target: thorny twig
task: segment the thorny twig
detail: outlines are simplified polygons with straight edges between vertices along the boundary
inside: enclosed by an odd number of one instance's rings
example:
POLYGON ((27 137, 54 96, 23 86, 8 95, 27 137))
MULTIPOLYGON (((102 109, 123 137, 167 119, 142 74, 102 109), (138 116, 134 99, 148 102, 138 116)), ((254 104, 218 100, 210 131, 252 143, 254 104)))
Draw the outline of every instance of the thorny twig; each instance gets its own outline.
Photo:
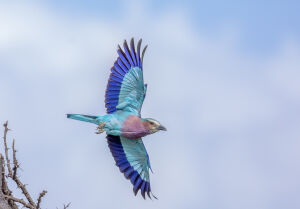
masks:
POLYGON ((25 201, 25 200, 13 197, 14 196, 4 195, 5 197, 6 198, 22 204, 24 207, 32 209, 34 209, 36 208, 25 201))
POLYGON ((8 121, 5 121, 7 122, 3 124, 5 125, 3 125, 5 129, 4 130, 4 138, 3 136, 4 142, 5 152, 6 164, 8 171, 8 176, 11 177, 12 177, 12 170, 10 164, 10 160, 8 156, 8 151, 7 142, 7 138, 6 140, 7 132, 11 129, 8 129, 8 121))
POLYGON ((14 179, 17 178, 17 170, 19 167, 18 160, 17 162, 16 155, 15 144, 15 140, 13 139, 12 147, 13 149, 13 163, 14 165, 13 170, 13 174, 12 178, 14 179))
MULTIPOLYGON (((64 203, 63 208, 63 209, 67 209, 70 205, 72 203, 68 203, 66 206, 64 203)), ((57 206, 56 209, 58 209, 57 206)))
POLYGON ((40 194, 37 201, 37 207, 35 208, 39 209, 40 208, 40 204, 42 199, 45 195, 47 192, 46 190, 43 190, 40 194))
POLYGON ((67 209, 70 205, 72 203, 68 203, 66 206, 64 203, 64 208, 62 209, 67 209))
MULTIPOLYGON (((8 125, 8 121, 5 122, 3 126, 4 126, 4 137, 3 135, 4 143, 6 165, 8 172, 8 177, 14 181, 17 185, 18 188, 20 188, 27 201, 27 202, 24 200, 13 196, 11 191, 6 187, 9 192, 6 192, 5 196, 9 201, 13 201, 19 203, 25 207, 27 208, 34 209, 40 209, 40 206, 42 198, 44 197, 47 192, 45 190, 41 192, 37 200, 37 203, 34 202, 31 196, 26 188, 26 185, 21 182, 17 175, 17 171, 19 167, 19 164, 16 156, 16 152, 14 140, 13 141, 12 145, 13 157, 13 168, 11 168, 10 161, 8 153, 7 138, 7 133, 9 130, 8 125)), ((5 181, 5 186, 6 186, 6 182, 5 181)))
MULTIPOLYGON (((12 192, 8 187, 7 183, 5 179, 5 169, 4 165, 5 163, 3 155, 0 152, 0 164, 1 168, 0 166, 1 174, 1 183, 0 183, 2 187, 0 188, 2 191, 3 195, 6 195, 11 196, 12 192)), ((11 207, 12 209, 16 209, 18 208, 14 201, 10 199, 8 199, 8 203, 11 207)))

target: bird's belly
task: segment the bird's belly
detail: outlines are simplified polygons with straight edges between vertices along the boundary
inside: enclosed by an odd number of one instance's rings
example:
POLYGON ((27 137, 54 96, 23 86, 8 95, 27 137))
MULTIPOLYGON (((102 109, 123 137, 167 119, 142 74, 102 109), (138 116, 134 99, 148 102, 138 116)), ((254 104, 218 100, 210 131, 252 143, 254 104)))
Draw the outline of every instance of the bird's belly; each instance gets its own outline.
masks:
POLYGON ((139 132, 135 131, 122 131, 122 132, 121 136, 129 139, 137 139, 147 135, 148 134, 142 131, 139 132))

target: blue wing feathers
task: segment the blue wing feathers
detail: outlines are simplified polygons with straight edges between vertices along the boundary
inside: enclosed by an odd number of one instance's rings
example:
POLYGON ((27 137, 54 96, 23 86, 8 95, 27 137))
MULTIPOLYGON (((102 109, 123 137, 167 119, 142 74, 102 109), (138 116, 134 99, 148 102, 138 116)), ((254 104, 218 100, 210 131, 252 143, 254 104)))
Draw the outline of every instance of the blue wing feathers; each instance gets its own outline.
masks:
POLYGON ((122 80, 124 76, 120 73, 114 68, 111 69, 112 75, 113 75, 121 79, 122 80))
POLYGON ((121 60, 120 56, 117 60, 117 62, 119 66, 123 71, 125 73, 127 73, 129 70, 123 63, 121 60))
POLYGON ((122 77, 119 77, 115 74, 111 74, 110 79, 112 81, 113 81, 117 82, 122 83, 123 79, 122 77))
POLYGON ((111 109, 115 107, 117 103, 107 103, 106 107, 111 109))
POLYGON ((118 53, 120 58, 122 62, 126 67, 129 71, 130 68, 130 65, 127 59, 126 60, 126 56, 122 49, 121 49, 119 45, 119 50, 116 52, 118 53))
POLYGON ((107 139, 108 145, 116 163, 122 173, 124 174, 125 178, 129 179, 133 185, 133 191, 135 195, 137 194, 140 189, 142 195, 144 199, 146 192, 151 199, 150 192, 151 192, 148 173, 148 167, 140 162, 147 163, 147 158, 145 161, 146 156, 145 155, 146 150, 145 150, 143 145, 141 148, 142 141, 138 142, 132 141, 129 139, 122 138, 122 139, 118 136, 107 135, 107 139), (141 156, 145 156, 144 158, 141 156), (147 171, 147 176, 146 174, 147 171))
POLYGON ((116 90, 116 91, 120 89, 120 87, 119 86, 111 85, 107 88, 110 90, 116 90))
POLYGON ((125 166, 125 164, 129 166, 131 166, 126 159, 123 159, 123 155, 121 154, 120 153, 120 158, 116 164, 118 166, 122 166, 124 164, 125 166))
POLYGON ((114 81, 110 81, 110 86, 116 86, 121 87, 121 83, 119 82, 114 81))
POLYGON ((131 166, 129 169, 128 168, 124 174, 124 176, 128 179, 129 179, 131 175, 134 171, 134 170, 131 166))
POLYGON ((105 97, 105 105, 108 113, 112 113, 118 109, 116 107, 118 104, 120 96, 123 99, 133 90, 125 85, 122 87, 122 85, 125 81, 129 85, 135 87, 136 83, 141 77, 134 71, 131 76, 125 77, 129 70, 135 67, 142 69, 142 61, 147 45, 143 50, 141 59, 141 47, 142 39, 139 40, 137 46, 137 50, 135 50, 134 39, 133 41, 133 37, 130 42, 130 50, 125 39, 123 46, 124 52, 119 45, 117 52, 119 56, 111 69, 111 72, 107 86, 105 97), (121 87, 123 92, 121 94, 121 87))
POLYGON ((111 100, 106 101, 106 105, 109 105, 114 104, 114 105, 118 104, 118 101, 113 99, 111 100))
POLYGON ((149 183, 147 183, 147 194, 150 199, 151 199, 150 192, 151 192, 151 188, 149 183))
POLYGON ((130 167, 130 164, 128 163, 124 163, 126 164, 121 164, 119 167, 122 172, 126 171, 124 170, 130 167))
POLYGON ((135 170, 130 178, 131 183, 134 185, 135 185, 135 181, 138 176, 137 170, 136 172, 135 170))
POLYGON ((141 193, 144 199, 145 199, 145 193, 146 183, 147 182, 143 181, 141 187, 141 193))
POLYGON ((141 186, 142 181, 141 177, 138 177, 135 183, 135 185, 133 189, 135 195, 136 195, 141 186))
POLYGON ((111 91, 107 92, 105 96, 106 96, 106 100, 108 101, 113 99, 118 100, 117 96, 119 95, 119 92, 115 91, 111 91))
POLYGON ((117 60, 114 65, 114 68, 120 75, 125 76, 126 72, 127 71, 123 70, 121 66, 117 63, 117 60))
POLYGON ((130 49, 129 51, 128 45, 125 39, 123 46, 123 47, 125 51, 126 58, 129 62, 131 67, 129 68, 134 67, 134 64, 130 54, 130 49))
POLYGON ((118 101, 116 100, 111 100, 107 101, 107 104, 114 104, 114 105, 118 103, 118 101))
POLYGON ((147 193, 149 197, 150 198, 151 198, 149 194, 150 188, 150 184, 151 183, 147 182, 146 181, 145 190, 147 193))
MULTIPOLYGON (((110 150, 111 148, 113 152, 114 150, 114 154, 117 154, 115 155, 119 154, 123 156, 124 153, 122 148, 110 146, 110 150)), ((121 160, 116 163, 119 164, 120 164, 124 162, 128 162, 125 158, 124 161, 121 161, 121 160)))

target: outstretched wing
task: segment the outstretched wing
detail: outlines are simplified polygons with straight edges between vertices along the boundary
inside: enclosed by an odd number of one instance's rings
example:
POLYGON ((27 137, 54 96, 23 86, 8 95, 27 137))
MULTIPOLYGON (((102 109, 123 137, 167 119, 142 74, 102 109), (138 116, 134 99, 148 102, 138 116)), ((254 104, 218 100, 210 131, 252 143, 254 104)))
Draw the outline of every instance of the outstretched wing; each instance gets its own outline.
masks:
POLYGON ((117 52, 119 56, 111 69, 111 73, 108 82, 105 97, 105 105, 107 109, 107 113, 112 113, 118 110, 123 110, 132 112, 133 114, 140 115, 140 111, 143 103, 146 92, 146 85, 144 85, 142 67, 143 58, 147 45, 144 48, 142 54, 142 58, 140 52, 141 44, 142 40, 140 39, 137 46, 137 51, 136 53, 133 37, 130 43, 130 50, 127 43, 125 39, 123 46, 125 51, 122 50, 120 46, 117 52))
POLYGON ((116 164, 127 179, 129 179, 133 185, 133 191, 135 196, 140 189, 141 193, 144 199, 145 197, 145 192, 151 199, 150 193, 156 198, 151 192, 150 183, 149 172, 150 164, 148 155, 144 145, 142 139, 128 139, 123 137, 117 136, 107 135, 108 145, 116 163, 116 164))

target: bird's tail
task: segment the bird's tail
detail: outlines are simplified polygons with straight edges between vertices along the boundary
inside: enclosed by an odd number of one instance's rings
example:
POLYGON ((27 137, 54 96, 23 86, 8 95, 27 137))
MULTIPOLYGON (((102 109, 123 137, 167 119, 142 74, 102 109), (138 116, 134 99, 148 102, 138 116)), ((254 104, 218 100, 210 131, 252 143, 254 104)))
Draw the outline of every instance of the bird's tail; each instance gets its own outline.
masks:
POLYGON ((67 118, 69 118, 82 121, 87 122, 98 124, 96 120, 98 118, 97 116, 93 116, 80 114, 67 114, 67 118))

